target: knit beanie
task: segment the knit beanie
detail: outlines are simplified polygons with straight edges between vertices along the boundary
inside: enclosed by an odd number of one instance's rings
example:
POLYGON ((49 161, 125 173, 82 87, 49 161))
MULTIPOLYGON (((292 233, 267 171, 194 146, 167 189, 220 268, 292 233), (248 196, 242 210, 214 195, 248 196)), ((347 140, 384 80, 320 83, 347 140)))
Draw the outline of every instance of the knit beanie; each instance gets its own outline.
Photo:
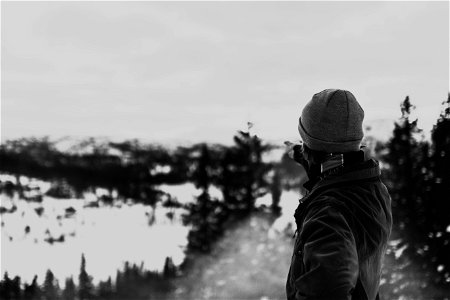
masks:
POLYGON ((342 153, 360 150, 360 143, 363 137, 363 133, 362 124, 364 116, 364 112, 359 104, 353 94, 346 90, 332 89, 327 89, 319 93, 315 94, 303 110, 299 122, 298 129, 303 141, 310 149, 330 153, 342 153))

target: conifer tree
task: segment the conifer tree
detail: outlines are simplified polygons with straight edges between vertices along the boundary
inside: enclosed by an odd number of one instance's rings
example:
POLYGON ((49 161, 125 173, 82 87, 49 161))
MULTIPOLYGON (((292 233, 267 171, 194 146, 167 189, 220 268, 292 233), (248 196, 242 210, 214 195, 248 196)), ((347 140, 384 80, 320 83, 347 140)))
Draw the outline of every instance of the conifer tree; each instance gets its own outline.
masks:
POLYGON ((55 299, 59 299, 59 289, 57 281, 54 275, 51 271, 52 270, 47 270, 43 286, 43 294, 45 299, 51 300, 55 299))
POLYGON ((13 299, 20 299, 21 297, 21 281, 19 276, 15 276, 12 281, 12 295, 13 299))
POLYGON ((206 252, 210 250, 211 244, 220 233, 221 227, 220 221, 217 214, 220 209, 220 205, 218 201, 211 198, 208 190, 212 181, 211 174, 211 166, 212 164, 209 150, 207 144, 200 145, 200 152, 195 172, 192 177, 196 187, 201 190, 201 194, 196 197, 196 201, 188 206, 188 214, 184 216, 184 220, 185 224, 190 224, 191 228, 188 236, 189 246, 192 249, 198 250, 206 252))
POLYGON ((72 277, 68 277, 70 278, 66 278, 65 282, 65 286, 63 291, 62 294, 62 299, 67 300, 75 300, 76 296, 76 287, 72 277))
POLYGON ((37 282, 37 276, 35 275, 31 284, 25 284, 24 288, 24 292, 23 295, 24 299, 40 299, 41 297, 41 291, 37 282))
POLYGON ((78 294, 79 300, 90 299, 93 297, 93 288, 92 277, 87 273, 86 268, 86 262, 84 254, 82 254, 80 272, 79 277, 78 294))
POLYGON ((273 213, 278 214, 281 212, 281 208, 279 205, 281 198, 282 191, 281 184, 281 178, 278 170, 275 170, 274 174, 272 178, 271 188, 272 198, 272 203, 271 208, 273 212, 273 213))
POLYGON ((98 286, 98 295, 100 299, 110 299, 113 297, 114 293, 112 284, 111 279, 111 277, 108 277, 108 278, 105 282, 101 281, 98 286))
POLYGON ((12 297, 12 281, 9 277, 7 272, 5 272, 3 278, 3 279, 0 283, 0 295, 6 299, 11 299, 12 297))
POLYGON ((421 210, 422 194, 418 189, 422 180, 421 171, 423 166, 422 149, 416 139, 416 135, 421 132, 417 125, 417 119, 413 121, 410 120, 410 115, 414 108, 407 96, 401 105, 401 111, 402 115, 399 121, 395 123, 395 127, 393 132, 393 136, 388 143, 389 154, 383 158, 388 164, 388 178, 385 178, 391 193, 394 219, 400 227, 399 229, 404 231, 415 246, 420 240, 421 232, 417 222, 421 210))
POLYGON ((222 174, 219 184, 222 190, 227 208, 230 212, 245 215, 251 212, 254 208, 255 200, 268 192, 269 188, 269 184, 266 177, 272 166, 263 162, 262 157, 264 153, 271 149, 271 146, 265 144, 255 135, 251 135, 250 126, 248 131, 239 131, 234 137, 234 141, 235 145, 229 148, 225 153, 223 160, 221 164, 222 174))
POLYGON ((234 192, 234 182, 232 174, 233 170, 232 167, 234 163, 234 156, 233 152, 234 152, 232 148, 225 148, 222 159, 220 161, 220 172, 221 176, 217 180, 217 184, 220 188, 222 192, 224 204, 225 202, 226 204, 224 208, 228 216, 229 215, 230 209, 235 202, 234 192))
POLYGON ((267 187, 267 182, 265 182, 264 177, 267 170, 262 162, 262 155, 265 149, 265 147, 257 136, 253 136, 248 132, 240 131, 234 138, 237 149, 236 157, 240 166, 236 175, 239 179, 242 185, 241 204, 240 208, 245 212, 249 212, 254 208, 255 200, 265 194, 268 191, 262 189, 267 187))
POLYGON ((116 274, 115 287, 116 295, 119 297, 124 293, 125 287, 123 275, 121 271, 119 270, 117 270, 116 274))
POLYGON ((166 257, 163 270, 163 274, 164 278, 168 278, 173 277, 176 273, 176 268, 171 257, 166 257))
POLYGON ((418 140, 417 136, 421 131, 417 126, 417 119, 411 122, 410 115, 414 107, 407 96, 401 106, 402 116, 395 126, 393 135, 387 146, 388 154, 383 157, 387 163, 386 180, 391 195, 395 229, 401 234, 401 243, 407 247, 402 256, 404 261, 409 261, 402 268, 402 272, 405 276, 401 281, 408 282, 411 272, 418 272, 413 266, 420 266, 429 280, 421 285, 424 294, 432 294, 436 292, 435 284, 446 285, 446 290, 450 289, 450 265, 448 253, 450 253, 450 233, 448 213, 450 209, 449 199, 450 189, 450 160, 450 95, 444 110, 433 129, 431 139, 431 145, 423 140, 418 140))
POLYGON ((431 231, 429 235, 430 239, 431 252, 435 255, 432 259, 435 268, 443 275, 439 276, 439 281, 444 284, 450 285, 450 220, 449 216, 450 208, 450 93, 446 102, 444 102, 444 109, 432 131, 432 168, 431 166, 432 182, 430 192, 430 213, 429 217, 432 222, 431 231))
POLYGON ((447 214, 450 210, 450 203, 449 199, 450 191, 450 94, 445 104, 446 106, 433 129, 432 134, 433 156, 432 155, 433 165, 433 169, 432 169, 434 177, 433 194, 434 203, 437 208, 436 212, 437 230, 445 231, 450 222, 447 214))

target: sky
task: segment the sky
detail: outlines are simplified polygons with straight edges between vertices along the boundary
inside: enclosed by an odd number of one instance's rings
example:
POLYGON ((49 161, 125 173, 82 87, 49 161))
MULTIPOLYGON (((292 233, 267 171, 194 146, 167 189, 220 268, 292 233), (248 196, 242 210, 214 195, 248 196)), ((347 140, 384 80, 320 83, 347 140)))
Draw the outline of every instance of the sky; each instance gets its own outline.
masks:
POLYGON ((79 137, 106 137, 114 140, 139 139, 149 142, 169 143, 216 142, 228 144, 237 130, 245 129, 248 121, 256 124, 252 130, 265 140, 279 142, 298 139, 297 124, 302 109, 315 93, 327 88, 339 88, 352 91, 365 111, 365 125, 372 125, 372 133, 386 137, 394 121, 400 117, 399 103, 408 95, 417 108, 413 117, 419 117, 419 125, 426 131, 431 130, 449 93, 449 2, 443 2, 5 2, 1 2, 1 140, 33 136, 48 136, 55 139, 66 136, 79 137))

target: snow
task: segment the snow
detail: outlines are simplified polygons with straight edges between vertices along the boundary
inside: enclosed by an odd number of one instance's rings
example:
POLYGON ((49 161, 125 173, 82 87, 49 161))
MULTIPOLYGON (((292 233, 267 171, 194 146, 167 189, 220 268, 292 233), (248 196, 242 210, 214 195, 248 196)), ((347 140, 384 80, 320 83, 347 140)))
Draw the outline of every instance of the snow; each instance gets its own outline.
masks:
POLYGON ((97 187, 96 189, 95 187, 95 195, 98 197, 107 196, 109 195, 109 191, 107 189, 103 188, 101 188, 97 187))
POLYGON ((213 198, 218 199, 222 199, 223 197, 222 191, 217 187, 213 185, 212 184, 209 188, 209 193, 212 199, 213 198))
POLYGON ((388 242, 389 246, 391 246, 395 248, 401 241, 401 239, 396 239, 398 240, 391 240, 388 242))
POLYGON ((173 197, 177 198, 178 201, 183 204, 189 203, 193 201, 193 197, 199 194, 199 190, 196 188, 194 184, 190 183, 183 183, 185 184, 173 185, 164 184, 157 186, 155 186, 155 188, 167 193, 168 193, 173 197))
MULTIPOLYGON (((177 198, 178 201, 183 204, 191 203, 194 199, 196 197, 201 194, 201 190, 195 187, 194 183, 183 183, 185 184, 173 185, 164 184, 154 187, 160 190, 169 194, 173 197, 177 198)), ((222 192, 217 186, 211 185, 208 191, 211 197, 212 198, 223 199, 222 192)))
POLYGON ((274 238, 279 234, 284 232, 290 235, 294 233, 295 224, 295 220, 293 216, 296 209, 299 203, 299 200, 301 197, 300 193, 295 191, 283 191, 280 202, 281 214, 275 221, 272 225, 268 232, 269 238, 274 238))
MULTIPOLYGON (((8 272, 10 276, 20 275, 24 282, 31 282, 34 276, 38 274, 38 281, 42 282, 48 269, 51 269, 61 283, 69 276, 78 277, 82 253, 86 257, 88 273, 93 277, 95 282, 106 279, 110 276, 114 279, 117 269, 121 269, 125 261, 138 264, 142 263, 147 270, 162 270, 166 257, 171 257, 175 265, 181 264, 184 260, 189 228, 182 225, 181 219, 184 209, 164 208, 161 203, 157 204, 155 210, 142 204, 132 204, 117 206, 101 206, 97 208, 84 207, 88 199, 60 199, 44 196, 42 203, 30 202, 1 194, 1 205, 6 208, 17 207, 15 212, 2 214, 3 225, 1 229, 2 248, 1 273, 8 272), (175 215, 172 220, 166 216, 170 211, 175 215), (58 241, 62 236, 64 241, 58 241)), ((281 215, 273 224, 268 234, 274 236, 293 229, 293 214, 301 194, 293 191, 284 191, 281 196, 281 215)), ((162 185, 155 187, 168 193, 183 203, 191 202, 201 192, 192 182, 179 185, 162 185)), ((212 197, 222 199, 222 193, 219 188, 212 186, 208 189, 212 197)), ((108 190, 98 188, 85 197, 93 199, 97 196, 108 193, 108 190)), ((269 193, 255 202, 269 206, 272 202, 271 194, 269 193)))
POLYGON ((1 195, 0 200, 0 206, 8 210, 12 209, 14 205, 15 202, 14 199, 11 198, 3 195, 1 195))
POLYGON ((154 168, 149 171, 152 176, 158 174, 166 174, 170 173, 172 169, 170 165, 156 165, 154 168))
MULTIPOLYGON (((32 178, 24 176, 19 176, 19 181, 22 186, 28 186, 33 189, 39 189, 41 193, 46 193, 50 188, 52 183, 35 178, 32 178)), ((15 185, 18 183, 17 180, 16 176, 15 176, 8 174, 0 174, 0 180, 1 182, 5 182, 9 181, 13 184, 15 185)))
POLYGON ((7 174, 0 174, 0 180, 1 182, 5 182, 9 181, 14 184, 17 184, 17 181, 15 176, 7 174))
POLYGON ((180 211, 174 221, 169 221, 166 215, 167 209, 158 206, 154 225, 149 226, 149 216, 151 212, 151 208, 142 204, 124 205, 120 208, 107 206, 98 208, 85 208, 83 200, 75 199, 63 200, 44 197, 42 204, 28 202, 16 199, 8 199, 17 204, 17 212, 1 214, 4 225, 1 230, 2 242, 1 274, 8 270, 10 276, 20 275, 23 281, 30 282, 37 273, 39 281, 43 280, 47 269, 51 269, 60 282, 69 276, 78 277, 82 253, 84 253, 87 261, 87 271, 96 281, 105 280, 110 276, 114 279, 117 269, 121 268, 125 261, 138 264, 143 263, 145 269, 162 271, 166 257, 172 257, 174 264, 179 266, 185 258, 184 250, 187 244, 188 228, 182 225, 180 221, 180 211), (72 206, 76 211, 73 217, 64 218, 65 210, 72 206), (64 235, 64 242, 55 242, 51 244, 44 240, 51 238, 57 239, 64 235), (43 207, 42 217, 38 215, 35 208, 43 207), (27 235, 25 229, 29 225, 30 231, 27 235))
POLYGON ((270 207, 272 203, 272 195, 269 193, 268 193, 263 196, 257 199, 256 198, 255 205, 257 207, 261 207, 263 206, 270 207))
POLYGON ((404 251, 408 248, 408 245, 403 245, 403 246, 399 248, 394 251, 395 257, 397 259, 401 256, 404 251))

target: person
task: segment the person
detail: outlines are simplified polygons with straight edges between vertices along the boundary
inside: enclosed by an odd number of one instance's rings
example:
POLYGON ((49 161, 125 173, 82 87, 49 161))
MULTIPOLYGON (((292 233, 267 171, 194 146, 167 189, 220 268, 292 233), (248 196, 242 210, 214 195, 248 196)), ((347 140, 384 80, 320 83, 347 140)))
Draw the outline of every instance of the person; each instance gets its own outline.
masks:
POLYGON ((382 262, 390 235, 392 224, 391 199, 387 189, 380 179, 380 167, 375 159, 366 158, 361 146, 363 135, 363 125, 364 112, 352 93, 346 90, 328 89, 314 95, 304 108, 299 119, 298 128, 303 144, 290 146, 292 157, 305 168, 309 180, 303 185, 307 191, 306 195, 301 199, 294 215, 297 227, 292 258, 286 285, 287 299, 307 300, 326 299, 379 299, 379 290, 382 262))

